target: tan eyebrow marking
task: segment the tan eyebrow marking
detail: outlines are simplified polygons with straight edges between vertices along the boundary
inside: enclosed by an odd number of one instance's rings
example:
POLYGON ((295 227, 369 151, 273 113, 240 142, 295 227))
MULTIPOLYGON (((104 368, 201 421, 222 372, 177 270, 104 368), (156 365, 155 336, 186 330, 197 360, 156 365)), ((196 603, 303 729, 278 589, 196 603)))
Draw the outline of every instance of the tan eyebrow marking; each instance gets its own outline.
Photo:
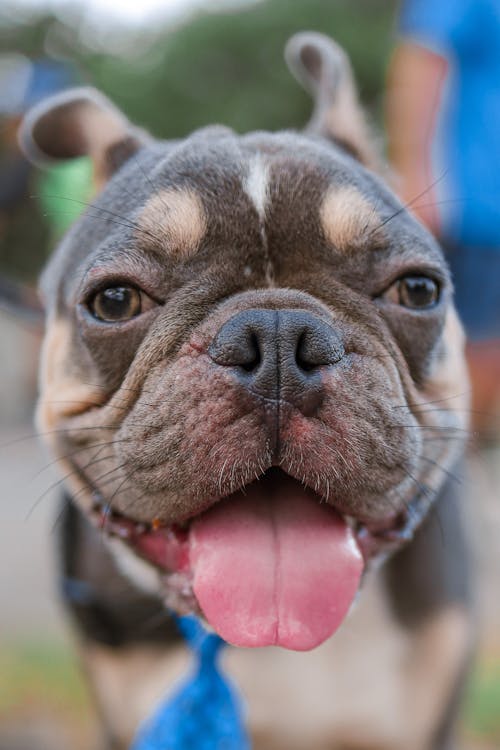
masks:
POLYGON ((380 241, 381 219, 374 207, 354 186, 348 186, 333 186, 328 189, 320 208, 320 216, 322 228, 327 239, 336 249, 345 252, 367 246, 370 235, 380 241))
MULTIPOLYGON (((166 250, 174 257, 187 258, 195 253, 206 231, 206 218, 201 199, 192 189, 177 189, 173 188, 162 190, 151 197, 147 202, 139 215, 137 222, 139 229, 150 234, 152 239, 157 238, 164 243, 166 250)), ((141 236, 139 241, 144 243, 144 234, 138 232, 141 236)))

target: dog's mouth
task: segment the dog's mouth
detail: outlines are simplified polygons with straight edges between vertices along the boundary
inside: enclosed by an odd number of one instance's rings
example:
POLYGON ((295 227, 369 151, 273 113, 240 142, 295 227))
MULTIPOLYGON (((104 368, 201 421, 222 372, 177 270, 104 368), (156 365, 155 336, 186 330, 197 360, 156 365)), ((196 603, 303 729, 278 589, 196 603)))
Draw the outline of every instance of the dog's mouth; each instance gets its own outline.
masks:
POLYGON ((98 499, 93 512, 107 534, 121 538, 139 555, 168 575, 183 581, 185 602, 193 602, 187 608, 199 608, 209 623, 226 640, 238 646, 278 645, 295 650, 309 650, 330 637, 343 621, 356 595, 365 564, 375 555, 401 543, 411 532, 412 518, 408 510, 371 526, 339 513, 312 491, 278 469, 271 469, 255 482, 212 505, 209 509, 179 525, 143 524, 116 512, 108 512, 98 499))

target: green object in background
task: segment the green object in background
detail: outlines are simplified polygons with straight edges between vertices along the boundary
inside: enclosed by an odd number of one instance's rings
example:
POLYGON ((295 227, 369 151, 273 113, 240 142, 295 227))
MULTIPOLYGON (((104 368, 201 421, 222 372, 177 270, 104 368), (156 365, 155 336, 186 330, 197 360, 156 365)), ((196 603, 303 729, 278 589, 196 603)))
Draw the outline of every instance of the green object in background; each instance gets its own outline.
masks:
POLYGON ((3 718, 17 712, 31 703, 54 707, 58 706, 75 716, 87 707, 87 693, 72 652, 67 644, 56 640, 40 638, 40 640, 8 641, 0 644, 0 725, 3 718))
POLYGON ((476 666, 471 682, 468 688, 465 710, 465 724, 471 736, 494 742, 494 747, 500 747, 500 657, 499 653, 493 653, 487 658, 483 657, 476 666))
POLYGON ((52 244, 58 241, 84 209, 90 200, 93 192, 93 168, 90 158, 82 157, 51 166, 48 170, 41 173, 37 181, 36 190, 38 200, 49 224, 52 244))

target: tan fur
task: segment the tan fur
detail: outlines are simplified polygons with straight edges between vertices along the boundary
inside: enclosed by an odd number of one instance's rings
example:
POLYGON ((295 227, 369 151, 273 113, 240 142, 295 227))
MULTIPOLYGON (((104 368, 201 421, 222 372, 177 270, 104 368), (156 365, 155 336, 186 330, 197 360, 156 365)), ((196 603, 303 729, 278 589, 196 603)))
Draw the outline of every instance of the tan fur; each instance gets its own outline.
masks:
MULTIPOLYGON (((178 259, 188 258, 195 253, 206 231, 206 220, 203 207, 199 198, 194 191, 186 189, 169 189, 160 192, 151 197, 141 211, 137 222, 141 230, 151 233, 154 237, 159 238, 163 241, 165 249, 174 257, 178 259)), ((140 235, 139 241, 144 243, 144 235, 140 235)))
POLYGON ((423 440, 422 452, 429 460, 426 484, 431 487, 437 487, 442 480, 443 468, 454 472, 455 463, 462 453, 469 423, 470 387, 466 364, 463 354, 465 337, 455 309, 451 305, 447 313, 443 334, 441 350, 424 388, 413 401, 419 421, 427 428, 427 440, 423 440))
POLYGON ((372 580, 355 610, 334 638, 310 653, 296 654, 279 650, 235 651, 228 654, 228 666, 248 699, 250 723, 261 742, 256 744, 256 750, 303 750, 307 747, 322 750, 427 750, 454 681, 462 665, 469 636, 469 627, 465 613, 457 609, 446 610, 422 626, 413 638, 394 622, 384 603, 384 596, 377 582, 372 580))
POLYGON ((42 348, 40 378, 39 383, 40 395, 37 407, 37 427, 44 432, 50 432, 60 426, 60 422, 66 418, 79 415, 103 403, 103 391, 92 386, 81 382, 81 375, 71 372, 70 342, 72 329, 69 322, 59 318, 48 322, 47 329, 42 348))
POLYGON ((465 337, 463 329, 454 307, 450 306, 448 310, 443 333, 443 352, 428 380, 425 390, 425 400, 447 399, 449 400, 436 405, 446 407, 455 412, 461 426, 465 428, 468 422, 467 416, 470 400, 470 386, 465 357, 464 358, 465 337))
MULTIPOLYGON (((275 648, 259 649, 228 649, 224 658, 227 671, 240 688, 247 704, 249 725, 256 750, 428 750, 470 643, 471 628, 466 612, 455 606, 444 609, 424 623, 412 634, 396 624, 389 612, 380 583, 375 575, 368 582, 362 598, 336 636, 312 652, 298 653, 275 648)), ((181 676, 187 665, 186 652, 179 647, 164 653, 152 647, 138 647, 115 653, 103 647, 93 647, 85 651, 84 661, 96 695, 108 722, 127 747, 139 721, 150 714, 155 703, 165 695, 165 690, 181 676)))
POLYGON ((354 83, 350 83, 340 87, 333 105, 326 111, 324 121, 324 129, 342 142, 353 145, 362 162, 375 171, 380 171, 380 159, 372 143, 372 139, 360 104, 357 95, 354 83))
POLYGON ((408 726, 409 736, 415 737, 415 743, 408 743, 408 750, 426 748, 425 739, 433 734, 441 718, 445 713, 450 696, 463 668, 465 658, 472 644, 472 629, 470 620, 465 610, 457 604, 438 613, 421 627, 416 636, 407 666, 406 708, 409 721, 408 726))
POLYGON ((86 645, 81 654, 82 662, 92 688, 95 700, 106 728, 111 730, 113 738, 123 744, 123 748, 128 748, 133 737, 142 721, 148 718, 153 708, 159 701, 164 699, 166 690, 184 674, 188 666, 188 654, 183 647, 172 648, 166 652, 158 647, 141 645, 122 649, 114 649, 98 645, 86 645))
POLYGON ((94 164, 94 187, 97 192, 103 188, 109 177, 105 156, 110 147, 125 137, 127 133, 126 122, 124 118, 119 118, 114 110, 112 113, 91 105, 83 105, 79 114, 79 125, 82 133, 92 134, 88 139, 88 152, 94 164))
POLYGON ((366 238, 372 233, 371 241, 373 245, 373 233, 378 231, 381 220, 372 204, 353 186, 334 187, 328 190, 320 208, 320 217, 323 230, 328 241, 338 250, 346 253, 365 246, 366 238))
POLYGON ((313 96, 315 107, 307 130, 339 140, 353 149, 362 162, 374 169, 378 170, 380 161, 373 144, 362 108, 359 102, 356 85, 350 63, 343 49, 330 38, 316 32, 300 32, 289 39, 285 52, 287 62, 292 72, 300 82, 313 96))
POLYGON ((71 328, 70 322, 57 318, 48 322, 42 347, 39 386, 40 393, 36 413, 36 424, 39 431, 58 457, 58 465, 67 484, 76 497, 85 496, 86 485, 82 482, 65 456, 60 456, 60 452, 57 448, 57 443, 63 429, 64 420, 87 412, 102 403, 104 391, 81 382, 76 373, 71 372, 70 342, 71 328))

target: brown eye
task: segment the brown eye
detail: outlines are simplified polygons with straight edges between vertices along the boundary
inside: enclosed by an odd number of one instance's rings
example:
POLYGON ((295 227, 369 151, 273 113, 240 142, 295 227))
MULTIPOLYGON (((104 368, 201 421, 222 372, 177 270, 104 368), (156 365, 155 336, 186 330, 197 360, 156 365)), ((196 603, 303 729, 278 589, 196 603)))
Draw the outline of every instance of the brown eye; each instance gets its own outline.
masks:
POLYGON ((437 282, 430 278, 425 276, 407 276, 398 280, 387 292, 387 297, 390 301, 410 309, 426 309, 434 306, 439 301, 439 287, 437 282))
POLYGON ((142 311, 142 303, 141 294, 139 290, 133 287, 124 286, 108 287, 100 291, 92 298, 89 304, 89 309, 92 315, 99 320, 106 322, 122 322, 127 321, 139 315, 142 311))

